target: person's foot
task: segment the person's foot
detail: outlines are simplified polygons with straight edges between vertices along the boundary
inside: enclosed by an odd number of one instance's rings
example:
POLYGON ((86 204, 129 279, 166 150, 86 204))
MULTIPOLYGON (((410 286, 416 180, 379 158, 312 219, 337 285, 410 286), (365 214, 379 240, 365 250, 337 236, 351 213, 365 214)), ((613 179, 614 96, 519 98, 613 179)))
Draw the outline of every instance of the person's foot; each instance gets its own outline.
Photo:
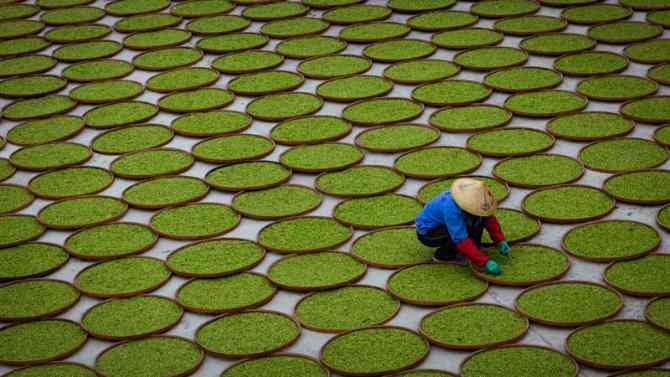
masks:
POLYGON ((436 261, 445 262, 451 262, 462 263, 465 261, 465 257, 461 253, 450 251, 442 248, 438 248, 433 257, 436 261))

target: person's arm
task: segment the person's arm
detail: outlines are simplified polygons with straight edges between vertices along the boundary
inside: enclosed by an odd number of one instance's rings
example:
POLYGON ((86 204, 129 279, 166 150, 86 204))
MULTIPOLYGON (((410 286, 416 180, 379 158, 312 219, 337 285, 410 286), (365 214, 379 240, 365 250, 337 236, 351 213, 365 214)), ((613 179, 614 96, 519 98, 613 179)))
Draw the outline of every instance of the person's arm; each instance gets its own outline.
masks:
POLYGON ((497 250, 503 255, 506 256, 510 253, 511 248, 505 238, 505 236, 496 217, 495 216, 491 216, 484 219, 484 225, 489 233, 496 246, 497 250))
POLYGON ((484 225, 495 244, 496 243, 505 240, 505 236, 496 217, 494 216, 489 216, 484 219, 484 225))
POLYGON ((474 264, 481 267, 485 265, 489 258, 486 254, 482 252, 472 239, 468 236, 467 227, 464 220, 460 214, 450 211, 446 211, 444 218, 445 224, 451 239, 454 243, 459 251, 466 255, 474 264))

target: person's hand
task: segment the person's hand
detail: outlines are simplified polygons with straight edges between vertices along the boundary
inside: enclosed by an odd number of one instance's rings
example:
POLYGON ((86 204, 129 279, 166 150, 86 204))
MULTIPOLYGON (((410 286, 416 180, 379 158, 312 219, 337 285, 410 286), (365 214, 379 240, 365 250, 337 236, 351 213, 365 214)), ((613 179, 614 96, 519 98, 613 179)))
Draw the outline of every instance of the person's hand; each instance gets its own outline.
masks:
POLYGON ((498 242, 497 246, 496 246, 499 253, 504 256, 507 257, 509 254, 511 250, 511 248, 506 240, 501 240, 503 241, 498 242))
POLYGON ((498 263, 491 259, 490 259, 485 263, 485 268, 488 273, 493 275, 497 275, 501 274, 502 271, 498 263))

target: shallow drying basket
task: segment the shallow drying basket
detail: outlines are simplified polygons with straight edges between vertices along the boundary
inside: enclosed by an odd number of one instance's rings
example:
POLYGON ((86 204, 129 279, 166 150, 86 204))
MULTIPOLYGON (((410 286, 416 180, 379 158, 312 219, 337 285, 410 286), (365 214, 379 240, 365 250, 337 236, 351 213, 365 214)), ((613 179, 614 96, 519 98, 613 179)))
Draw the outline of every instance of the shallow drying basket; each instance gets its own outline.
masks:
MULTIPOLYGON (((529 329, 530 324, 527 318, 517 313, 514 309, 508 308, 502 305, 487 303, 460 303, 436 310, 423 317, 419 326, 419 332, 429 340, 429 342, 443 348, 461 350, 473 350, 498 346, 515 343, 526 335, 529 329), (515 319, 523 323, 519 331, 506 339, 493 340, 476 344, 450 343, 430 335, 428 330, 423 328, 424 322, 434 315, 438 315, 442 312, 454 309, 464 308, 462 307, 479 308, 491 308, 504 311, 515 319)), ((501 320, 501 318, 494 318, 493 321, 501 320)), ((454 326, 460 326, 456 322, 454 326)), ((490 331, 489 336, 492 331, 490 331)))
POLYGON ((495 276, 484 271, 477 267, 471 262, 470 265, 473 274, 481 279, 497 285, 517 287, 525 287, 547 282, 558 280, 564 276, 568 272, 571 267, 571 263, 567 256, 561 251, 545 245, 530 243, 520 243, 513 247, 511 256, 507 257, 498 256, 496 250, 491 251, 496 254, 490 254, 492 260, 496 259, 498 263, 502 265, 503 273, 501 276, 495 276), (552 253, 562 259, 563 265, 560 269, 556 269, 550 274, 545 273, 545 276, 532 278, 524 280, 509 280, 504 278, 505 266, 505 261, 514 259, 514 247, 524 247, 545 249, 545 252, 552 253))
MULTIPOLYGON (((635 259, 653 252, 660 246, 661 240, 661 236, 653 227, 647 224, 630 220, 603 220, 581 225, 574 227, 564 234, 561 240, 561 248, 567 253, 576 258, 598 263, 620 260, 626 260, 635 259), (626 245, 626 249, 633 252, 617 256, 596 256, 577 253, 576 250, 571 249, 566 242, 572 233, 577 232, 581 229, 594 228, 607 223, 612 224, 629 224, 628 227, 638 227, 647 230, 650 234, 646 235, 645 239, 651 241, 646 247, 635 249, 630 245, 626 245)), ((613 234, 605 240, 601 246, 605 247, 605 244, 616 241, 617 234, 613 234)), ((634 236, 630 233, 631 229, 625 229, 626 234, 618 234, 629 240, 634 236)), ((589 236, 593 236, 592 232, 589 236)))
MULTIPOLYGON (((297 320, 281 312, 269 310, 248 310, 235 313, 224 314, 208 321, 199 326, 195 333, 196 341, 207 353, 217 357, 234 358, 255 358, 269 355, 275 352, 291 346, 298 340, 301 334, 301 327, 297 320), (252 313, 278 316, 291 322, 295 328, 297 333, 285 342, 269 350, 256 352, 244 353, 232 353, 217 351, 206 347, 197 339, 199 333, 209 325, 217 321, 226 317, 249 314, 253 314, 252 313)), ((262 337, 261 333, 256 335, 262 337)))
POLYGON ((332 338, 321 348, 320 355, 320 359, 325 366, 334 372, 346 376, 366 376, 370 377, 387 375, 411 369, 422 363, 429 354, 430 352, 430 347, 427 340, 421 335, 407 328, 395 326, 375 326, 362 329, 351 330, 351 331, 340 334, 332 338), (418 340, 422 341, 424 347, 426 351, 412 362, 407 365, 396 367, 389 370, 385 370, 377 372, 366 372, 362 371, 358 372, 342 370, 342 369, 328 364, 325 360, 325 355, 327 347, 341 338, 348 336, 353 333, 361 331, 365 331, 376 330, 374 329, 385 330, 383 329, 394 330, 399 330, 408 332, 416 336, 418 340))
MULTIPOLYGON (((461 377, 477 377, 482 376, 477 374, 470 374, 466 373, 465 367, 470 360, 477 357, 482 354, 490 352, 495 352, 499 350, 514 348, 537 349, 547 352, 555 353, 563 357, 565 362, 571 364, 574 373, 566 373, 567 371, 559 370, 564 373, 559 377, 575 377, 579 376, 579 367, 573 359, 560 352, 548 347, 522 344, 518 344, 516 345, 508 345, 489 348, 473 353, 464 359, 460 366, 461 377)), ((548 374, 546 373, 559 372, 558 370, 547 369, 547 366, 538 363, 533 365, 529 373, 539 373, 532 376, 537 376, 541 373, 545 375, 550 375, 554 377, 557 375, 548 374)), ((504 369, 507 365, 504 363, 495 369, 502 367, 503 373, 507 372, 504 369)), ((544 361, 542 360, 532 360, 535 362, 544 361)), ((505 374, 499 374, 504 376, 505 374)))
POLYGON ((526 195, 523 199, 521 205, 523 212, 542 221, 559 224, 570 224, 596 220, 605 217, 617 207, 614 199, 610 194, 603 190, 591 186, 574 184, 569 184, 567 185, 562 185, 538 189, 526 195), (598 191, 608 198, 609 198, 610 204, 607 209, 593 215, 579 218, 574 217, 570 218, 554 218, 532 213, 527 207, 526 203, 528 198, 535 193, 548 190, 553 190, 567 187, 571 187, 591 189, 595 191, 598 191))
MULTIPOLYGON (((618 319, 606 321, 601 323, 581 327, 571 333, 565 340, 565 349, 568 354, 582 364, 593 368, 605 370, 618 370, 626 368, 638 369, 661 365, 670 359, 670 351, 665 355, 654 360, 640 361, 634 364, 609 363, 603 360, 601 361, 594 360, 583 355, 579 355, 570 345, 570 341, 581 332, 588 331, 599 326, 610 326, 618 324, 636 324, 647 327, 651 329, 657 329, 658 333, 666 337, 664 346, 667 351, 670 340, 670 335, 665 332, 646 322, 632 319, 618 319)), ((610 338, 591 336, 589 338, 591 347, 598 347, 597 341, 607 341, 609 346, 614 346, 619 343, 622 339, 614 339, 610 338)), ((625 338, 629 340, 638 338, 638 336, 625 338)), ((623 349, 611 351, 624 351, 623 349)), ((648 347, 650 341, 646 341, 648 347)), ((600 352, 597 356, 603 356, 600 352)), ((593 356, 593 351, 590 355, 593 356)))
MULTIPOLYGON (((515 308, 518 312, 527 317, 534 322, 550 326, 561 327, 576 327, 601 322, 617 315, 624 306, 623 296, 618 291, 603 285, 588 281, 570 280, 564 280, 566 281, 551 282, 547 282, 531 286, 525 289, 519 294, 515 300, 515 308), (534 290, 543 288, 549 286, 565 285, 567 284, 579 284, 588 285, 608 290, 617 296, 619 300, 619 304, 615 308, 615 309, 605 315, 594 318, 591 320, 574 322, 551 320, 531 315, 519 305, 519 299, 525 294, 534 290)), ((580 304, 584 305, 589 303, 580 302, 580 304)))

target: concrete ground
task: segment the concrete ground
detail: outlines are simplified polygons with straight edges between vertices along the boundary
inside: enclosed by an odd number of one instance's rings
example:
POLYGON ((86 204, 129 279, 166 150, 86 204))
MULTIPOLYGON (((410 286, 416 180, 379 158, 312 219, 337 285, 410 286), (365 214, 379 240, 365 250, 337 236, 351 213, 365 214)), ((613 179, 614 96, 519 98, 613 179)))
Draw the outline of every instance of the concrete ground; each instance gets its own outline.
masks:
MULTIPOLYGON (((570 331, 533 324, 528 334, 520 343, 542 345, 563 351, 565 339, 570 331)), ((433 346, 430 355, 420 368, 436 368, 458 373, 460 361, 471 353, 444 350, 433 346)), ((334 335, 303 330, 299 341, 286 351, 318 357, 320 347, 334 335)), ((617 208, 608 218, 637 220, 657 228, 654 219, 659 207, 646 207, 618 204, 617 208)), ((564 279, 600 282, 604 264, 589 263, 572 258, 572 267, 564 279)), ((421 319, 430 309, 403 304, 400 313, 389 324, 409 327, 416 330, 421 319)), ((543 224, 541 233, 531 241, 560 249, 560 239, 571 226, 543 224)), ((193 338, 197 327, 212 317, 187 312, 181 322, 169 334, 193 338)), ((510 307, 521 289, 494 286, 478 301, 498 303, 510 307)), ((90 339, 85 347, 68 360, 94 365, 95 357, 112 343, 90 339)), ((281 290, 272 301, 263 307, 291 314, 294 305, 303 295, 281 290)), ((208 356, 194 377, 217 377, 232 361, 208 356)), ((258 231, 269 222, 244 219, 240 226, 225 236, 255 239, 258 231)), ((618 317, 642 319, 646 300, 625 296, 625 307, 618 317)), ((48 277, 72 281, 77 273, 91 263, 72 258, 66 266, 48 277)), ((157 245, 144 255, 155 256, 163 259, 172 251, 186 243, 161 238, 157 245)), ((388 276, 394 271, 371 268, 360 283, 384 287, 388 276)), ((99 301, 83 296, 81 301, 61 317, 79 321, 84 312, 99 301)), ((576 157, 583 144, 559 140, 550 152, 576 157)), ((391 166, 396 154, 367 153, 363 163, 391 166)), ((168 284, 152 293, 174 298, 175 291, 187 280, 174 275, 168 284)), ((464 146, 469 134, 443 134, 436 145, 464 146)), ((600 187, 608 175, 588 170, 578 183, 600 187)), ((520 208, 520 201, 530 190, 513 189, 510 197, 502 204, 506 207, 520 208)), ((130 210, 122 220, 147 223, 154 212, 130 210)), ((102 193, 119 197, 124 189, 135 182, 117 178, 114 184, 102 193)), ((70 232, 49 230, 39 240, 62 244, 70 232)), ((543 129, 546 121, 515 117, 511 125, 543 129)), ((188 150, 199 140, 177 136, 166 146, 188 150)), ((322 206, 311 214, 329 216, 333 208, 340 200, 325 196, 322 206)), ((202 177, 215 165, 198 162, 183 175, 202 177)), ((619 104, 591 101, 587 110, 617 112, 619 104)), ((399 192, 413 196, 425 182, 409 178, 399 192)), ((639 123, 631 136, 650 139, 656 127, 639 123)), ((255 121, 247 133, 267 135, 274 123, 255 121)), ((212 190, 203 201, 230 203, 232 195, 212 190)), ((86 165, 108 167, 114 156, 95 154, 86 165)), ((345 106, 328 102, 318 114, 323 115, 339 115, 345 106)), ((100 131, 87 129, 71 141, 88 144, 100 131)), ((263 274, 280 255, 268 253, 265 260, 253 270, 263 274)), ((290 182, 313 186, 315 175, 294 174, 290 182)), ((497 159, 485 158, 481 167, 472 174, 489 175, 497 159)), ((650 66, 632 63, 625 73, 643 77, 650 66)), ((409 97, 413 86, 396 85, 389 96, 409 97)), ((34 173, 19 172, 7 182, 26 185, 34 173)), ((531 56, 527 65, 551 67, 553 59, 531 56)), ((238 97, 228 109, 243 111, 251 97, 238 97)), ((484 74, 464 70, 456 78, 482 81, 484 74)), ((175 115, 162 112, 150 122, 169 125, 175 115)), ((38 200, 20 213, 35 214, 49 201, 38 200)), ((148 72, 138 70, 126 78, 143 82, 152 75, 148 72)), ((147 90, 138 100, 156 103, 161 95, 147 90)), ((308 79, 299 91, 314 92, 320 81, 308 79)), ((432 58, 451 60, 455 52, 439 49, 432 58)), ((17 123, 4 120, 0 124, 0 135, 4 136, 17 123)), ((507 96, 496 92, 486 103, 502 105, 507 96)), ((621 53, 623 46, 599 44, 596 49, 621 53)), ((659 230, 663 238, 660 251, 670 252, 669 234, 659 230)), ((598 377, 609 374, 584 367, 580 375, 598 377)), ((574 90, 578 81, 567 77, 559 89, 574 90)), ((364 45, 350 45, 343 53, 360 55, 364 45)), ((281 66, 281 70, 295 70, 299 61, 289 59, 281 66)), ((435 109, 428 107, 422 116, 414 122, 425 124, 435 109)), ((380 75, 387 64, 376 63, 367 74, 380 75)), ((114 58, 130 60, 136 53, 126 49, 114 58)), ((217 56, 207 55, 196 66, 208 67, 217 56)), ((430 39, 431 34, 413 31, 407 38, 430 39)), ((521 38, 507 36, 502 45, 517 46, 521 38)), ((561 10, 543 7, 539 14, 558 16, 561 10)), ((0 153, 0 157, 7 157, 18 148, 8 144, 0 153)), ((286 147, 279 146, 267 159, 276 161, 286 147)), ((71 114, 83 115, 92 106, 80 105, 71 114)), ((362 128, 355 127, 353 132, 341 141, 352 142, 362 128)), ((570 25, 566 32, 586 33, 587 28, 570 25)), ((224 88, 232 76, 222 75, 216 86, 224 88)), ((468 10, 472 3, 462 1, 451 9, 468 10)), ((332 26, 323 34, 336 36, 342 27, 332 26)), ((394 13, 391 20, 402 22, 409 16, 394 13)), ((109 16, 98 22, 113 25, 118 19, 109 16)), ((48 73, 58 74, 65 68, 65 64, 59 64, 48 73)), ((490 27, 492 20, 482 20, 475 26, 490 27)), ((255 22, 246 31, 258 31, 262 24, 255 22)), ((114 32, 108 38, 121 41, 124 35, 114 32)), ((670 87, 660 86, 659 94, 670 94, 670 87)), ((636 12, 632 19, 644 21, 644 13, 636 12)), ((279 40, 273 40, 263 49, 272 50, 279 40)), ((369 4, 386 4, 385 0, 368 0, 369 4)), ((98 0, 92 5, 104 7, 106 1, 98 0)), ((0 366, 0 375, 10 370, 6 366, 0 366)), ((243 7, 238 7, 230 14, 240 14, 243 7)), ((351 241, 338 249, 349 250, 351 241)), ((57 45, 40 53, 50 54, 57 45)), ((321 11, 311 11, 310 16, 318 16, 321 11)), ((66 93, 75 86, 70 85, 61 93, 66 93)), ((0 105, 4 106, 9 102, 0 98, 0 105)), ((195 38, 185 45, 195 46, 195 38)), ((665 31, 663 37, 670 38, 670 31, 665 31)), ((354 239, 364 233, 356 231, 354 239)), ((670 162, 661 167, 670 169, 670 162)))

